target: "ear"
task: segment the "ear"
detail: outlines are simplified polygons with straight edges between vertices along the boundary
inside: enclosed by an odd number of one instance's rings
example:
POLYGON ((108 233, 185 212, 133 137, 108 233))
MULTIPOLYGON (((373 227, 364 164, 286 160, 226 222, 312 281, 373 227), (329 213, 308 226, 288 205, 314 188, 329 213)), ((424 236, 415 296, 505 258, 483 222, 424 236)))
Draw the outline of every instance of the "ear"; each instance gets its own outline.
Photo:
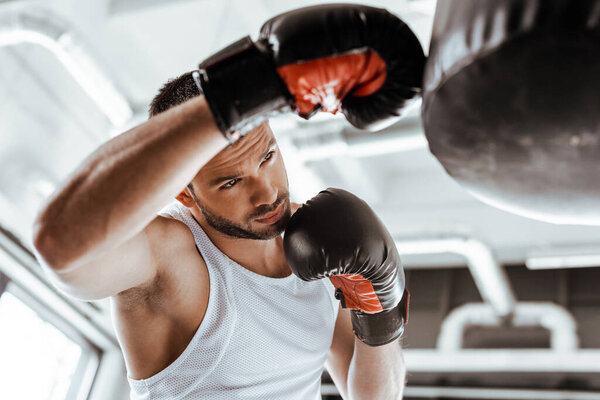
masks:
POLYGON ((180 203, 189 208, 192 208, 195 204, 194 199, 190 196, 189 191, 189 189, 185 188, 185 189, 181 191, 179 195, 176 196, 176 198, 180 203))

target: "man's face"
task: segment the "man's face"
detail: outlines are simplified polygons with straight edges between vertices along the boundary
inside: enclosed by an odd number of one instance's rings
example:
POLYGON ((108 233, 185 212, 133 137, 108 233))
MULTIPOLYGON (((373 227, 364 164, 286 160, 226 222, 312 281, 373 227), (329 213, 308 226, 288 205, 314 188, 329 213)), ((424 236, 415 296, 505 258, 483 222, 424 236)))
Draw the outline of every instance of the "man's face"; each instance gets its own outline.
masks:
POLYGON ((239 238, 261 240, 272 239, 282 233, 290 217, 290 207, 287 177, 284 164, 271 129, 267 123, 263 124, 251 131, 234 145, 220 152, 203 167, 194 179, 192 196, 206 221, 212 228, 228 236, 239 238))

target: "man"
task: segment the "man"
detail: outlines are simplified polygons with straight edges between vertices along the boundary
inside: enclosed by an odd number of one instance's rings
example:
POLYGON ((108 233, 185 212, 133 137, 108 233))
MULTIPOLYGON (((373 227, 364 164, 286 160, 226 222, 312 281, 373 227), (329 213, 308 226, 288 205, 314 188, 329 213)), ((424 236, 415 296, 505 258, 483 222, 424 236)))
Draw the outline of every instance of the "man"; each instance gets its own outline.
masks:
MULTIPOLYGON (((345 399, 389 399, 401 397, 405 371, 398 339, 406 314, 399 314, 404 279, 398 259, 382 260, 368 270, 303 272, 302 237, 318 237, 307 229, 314 217, 305 218, 309 211, 325 216, 333 207, 354 212, 361 225, 349 229, 357 232, 377 218, 351 195, 333 193, 333 203, 323 197, 303 213, 286 244, 288 263, 281 235, 291 216, 286 171, 274 137, 267 122, 252 127, 263 113, 288 106, 299 92, 282 76, 289 93, 265 65, 261 45, 245 41, 214 55, 204 67, 202 77, 186 74, 165 86, 153 102, 149 121, 109 141, 88 157, 43 209, 36 222, 34 244, 55 285, 68 294, 83 299, 111 298, 116 331, 125 357, 133 398, 196 398, 217 399, 242 398, 313 399, 319 396, 319 380, 324 363, 345 399), (338 296, 352 311, 340 307, 333 296, 334 288, 325 277, 335 274, 363 278, 375 300, 374 318, 362 313, 363 303, 337 281, 338 296), (255 93, 239 87, 242 66, 246 72, 256 66, 255 84, 268 88, 255 93), (156 214, 174 196, 180 202, 156 214), (195 87, 201 84, 204 95, 195 87)), ((378 80, 378 69, 369 67, 374 56, 365 55, 357 76, 334 77, 357 88, 378 80)), ((322 9, 290 13, 293 18, 311 21, 323 14, 322 9)), ((284 29, 295 29, 285 14, 273 20, 284 29)), ((351 11, 379 17, 382 10, 355 7, 351 11)), ((347 13, 346 5, 325 10, 338 16, 347 13)), ((390 242, 385 228, 376 244, 390 242)), ((346 88, 335 95, 341 100, 352 88, 346 88)), ((356 59, 339 61, 355 69, 356 59)), ((317 97, 312 106, 322 107, 317 97)))

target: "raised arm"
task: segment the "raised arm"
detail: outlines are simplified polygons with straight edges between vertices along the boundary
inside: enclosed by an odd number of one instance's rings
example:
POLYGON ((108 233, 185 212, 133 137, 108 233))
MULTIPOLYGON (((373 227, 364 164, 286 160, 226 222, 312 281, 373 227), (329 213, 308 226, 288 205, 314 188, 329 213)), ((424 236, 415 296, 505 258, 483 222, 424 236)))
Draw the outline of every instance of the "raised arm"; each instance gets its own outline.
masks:
POLYGON ((199 96, 157 116, 107 142, 88 157, 71 175, 64 184, 48 201, 37 217, 34 226, 34 245, 42 262, 56 271, 64 272, 91 261, 99 255, 116 248, 131 240, 156 218, 156 212, 178 194, 192 179, 201 167, 212 157, 228 144, 226 139, 216 126, 204 98, 199 96))

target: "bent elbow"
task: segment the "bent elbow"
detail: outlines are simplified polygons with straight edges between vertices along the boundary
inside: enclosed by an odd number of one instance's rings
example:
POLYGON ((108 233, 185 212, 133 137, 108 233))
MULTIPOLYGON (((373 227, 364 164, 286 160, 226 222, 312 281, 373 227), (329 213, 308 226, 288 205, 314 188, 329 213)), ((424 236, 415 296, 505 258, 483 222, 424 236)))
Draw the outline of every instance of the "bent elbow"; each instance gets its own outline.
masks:
POLYGON ((41 264, 48 267, 54 271, 60 271, 66 269, 68 265, 65 259, 61 255, 61 248, 52 232, 42 223, 39 221, 35 221, 33 228, 33 235, 32 240, 36 257, 41 264))

